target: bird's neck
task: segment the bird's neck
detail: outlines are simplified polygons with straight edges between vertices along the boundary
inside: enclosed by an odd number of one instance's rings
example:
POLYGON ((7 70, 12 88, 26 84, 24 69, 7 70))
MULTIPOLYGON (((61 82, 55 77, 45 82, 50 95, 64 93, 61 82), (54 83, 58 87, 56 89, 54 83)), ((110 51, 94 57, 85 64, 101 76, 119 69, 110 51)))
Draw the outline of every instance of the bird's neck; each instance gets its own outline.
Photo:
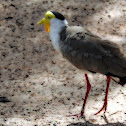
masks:
POLYGON ((66 20, 52 19, 50 22, 50 34, 49 32, 50 38, 52 43, 54 48, 55 48, 55 50, 59 52, 60 50, 60 44, 59 46, 60 40, 60 33, 63 29, 64 27, 68 25, 67 21, 66 20))

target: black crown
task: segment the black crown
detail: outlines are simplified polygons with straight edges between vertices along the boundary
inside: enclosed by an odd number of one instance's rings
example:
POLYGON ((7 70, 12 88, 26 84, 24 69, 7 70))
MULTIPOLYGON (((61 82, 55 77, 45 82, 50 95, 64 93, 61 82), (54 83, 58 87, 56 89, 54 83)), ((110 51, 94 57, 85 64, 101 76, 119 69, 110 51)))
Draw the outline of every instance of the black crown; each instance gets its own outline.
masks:
POLYGON ((55 16, 57 19, 64 20, 65 18, 63 15, 58 12, 52 11, 51 11, 55 16))

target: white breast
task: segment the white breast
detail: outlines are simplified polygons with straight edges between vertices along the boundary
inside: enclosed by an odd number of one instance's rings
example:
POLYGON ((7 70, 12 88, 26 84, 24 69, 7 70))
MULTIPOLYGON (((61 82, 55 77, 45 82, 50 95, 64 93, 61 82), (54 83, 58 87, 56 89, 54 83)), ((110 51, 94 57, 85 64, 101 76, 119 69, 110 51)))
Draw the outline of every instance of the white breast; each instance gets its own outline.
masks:
POLYGON ((60 52, 60 44, 59 46, 60 42, 60 33, 63 27, 67 25, 68 24, 66 20, 62 20, 64 21, 57 19, 52 19, 50 22, 50 33, 49 33, 51 41, 55 50, 58 52, 60 52))

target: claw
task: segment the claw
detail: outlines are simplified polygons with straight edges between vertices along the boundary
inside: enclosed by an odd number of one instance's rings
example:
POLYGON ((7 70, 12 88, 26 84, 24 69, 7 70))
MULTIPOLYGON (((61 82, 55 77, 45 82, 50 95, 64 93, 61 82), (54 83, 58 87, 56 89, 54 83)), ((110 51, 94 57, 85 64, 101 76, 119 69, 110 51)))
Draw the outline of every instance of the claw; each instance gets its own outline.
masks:
POLYGON ((100 113, 100 112, 104 110, 104 114, 106 112, 107 104, 105 103, 101 109, 96 113, 93 115, 96 115, 100 113))
POLYGON ((75 116, 78 118, 82 118, 80 117, 84 118, 83 117, 84 112, 80 112, 82 113, 72 115, 68 115, 68 117, 75 116))

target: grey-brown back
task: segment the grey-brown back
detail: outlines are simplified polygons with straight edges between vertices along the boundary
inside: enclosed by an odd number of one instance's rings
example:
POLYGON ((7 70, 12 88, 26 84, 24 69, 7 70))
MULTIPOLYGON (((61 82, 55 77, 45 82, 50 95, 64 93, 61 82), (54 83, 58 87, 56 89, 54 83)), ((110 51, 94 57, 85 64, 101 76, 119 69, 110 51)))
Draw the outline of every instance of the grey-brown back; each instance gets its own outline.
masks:
POLYGON ((110 76, 122 77, 126 77, 126 58, 121 52, 118 46, 112 42, 107 40, 103 40, 86 29, 83 28, 79 26, 68 26, 63 29, 60 34, 60 40, 61 38, 60 47, 61 51, 64 57, 67 59, 74 65, 78 68, 83 70, 84 69, 92 72, 96 72, 104 74, 110 76))

